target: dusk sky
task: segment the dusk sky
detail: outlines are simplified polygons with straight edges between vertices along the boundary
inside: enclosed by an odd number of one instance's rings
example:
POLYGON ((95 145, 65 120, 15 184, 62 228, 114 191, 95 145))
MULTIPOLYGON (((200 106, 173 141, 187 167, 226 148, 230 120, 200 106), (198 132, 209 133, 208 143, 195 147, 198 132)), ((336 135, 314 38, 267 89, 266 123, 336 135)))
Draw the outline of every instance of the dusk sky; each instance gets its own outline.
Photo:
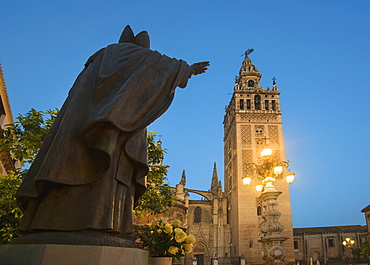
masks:
POLYGON ((0 59, 14 117, 31 109, 46 110, 61 107, 70 88, 89 56, 101 48, 118 41, 123 29, 128 23, 136 33, 147 29, 151 39, 151 48, 169 56, 185 60, 190 64, 208 59, 211 64, 206 74, 192 77, 185 89, 178 88, 175 99, 167 112, 148 128, 158 133, 167 152, 164 163, 170 166, 168 177, 170 186, 180 182, 182 170, 186 170, 187 188, 205 190, 210 188, 213 166, 216 161, 219 178, 223 181, 223 115, 234 88, 234 77, 238 74, 243 59, 242 55, 249 47, 256 50, 249 56, 262 75, 262 87, 272 87, 272 78, 276 77, 280 92, 286 152, 292 172, 296 173, 296 180, 290 187, 294 227, 305 227, 365 224, 365 217, 361 210, 370 204, 369 188, 370 184, 370 125, 368 94, 370 90, 370 1, 318 0, 265 0, 255 1, 243 0, 215 1, 192 0, 184 1, 142 1, 81 1, 77 0, 51 1, 1 0, 0 17, 0 59))

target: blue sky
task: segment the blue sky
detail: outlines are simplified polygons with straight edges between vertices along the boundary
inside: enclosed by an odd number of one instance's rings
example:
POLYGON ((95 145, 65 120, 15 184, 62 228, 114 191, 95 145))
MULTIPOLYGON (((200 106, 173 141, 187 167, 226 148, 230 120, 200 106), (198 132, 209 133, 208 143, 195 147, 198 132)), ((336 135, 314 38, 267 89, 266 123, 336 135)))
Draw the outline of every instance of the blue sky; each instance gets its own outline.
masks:
POLYGON ((328 226, 335 225, 366 224, 361 209, 370 204, 369 188, 370 142, 369 136, 370 126, 368 93, 370 89, 370 2, 366 0, 345 1, 339 0, 312 0, 308 1, 280 0, 180 1, 70 1, 22 1, 2 0, 0 12, 0 58, 14 116, 32 109, 45 110, 61 106, 70 88, 89 56, 102 47, 117 41, 125 25, 130 24, 135 32, 147 29, 151 38, 151 48, 173 57, 186 60, 190 64, 198 61, 209 60, 211 65, 207 74, 191 78, 186 90, 178 89, 174 102, 168 111, 149 128, 161 135, 162 144, 168 151, 164 162, 170 166, 169 177, 170 185, 175 185, 180 181, 182 169, 186 170, 188 188, 209 190, 214 162, 217 163, 219 177, 223 179, 223 118, 225 106, 229 103, 234 83, 234 76, 238 74, 245 49, 252 48, 256 49, 250 56, 253 62, 263 75, 262 86, 271 86, 271 79, 276 75, 281 94, 281 102, 287 159, 291 160, 290 169, 298 175, 291 187, 291 195, 294 227, 328 226))

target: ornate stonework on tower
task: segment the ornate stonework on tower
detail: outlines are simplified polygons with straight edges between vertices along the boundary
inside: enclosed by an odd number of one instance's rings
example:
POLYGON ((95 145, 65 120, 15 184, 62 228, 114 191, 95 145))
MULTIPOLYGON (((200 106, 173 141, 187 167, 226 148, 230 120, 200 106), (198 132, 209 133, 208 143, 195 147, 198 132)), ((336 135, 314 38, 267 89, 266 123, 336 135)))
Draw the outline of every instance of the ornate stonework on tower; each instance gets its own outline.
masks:
MULTIPOLYGON (((262 221, 263 207, 260 197, 261 193, 256 191, 255 185, 244 186, 241 179, 246 173, 248 164, 257 163, 260 152, 266 145, 278 151, 278 159, 281 161, 285 160, 285 154, 280 105, 279 92, 275 77, 273 81, 273 87, 265 89, 260 85, 261 74, 248 56, 252 50, 247 50, 239 74, 236 78, 233 94, 225 113, 224 122, 224 177, 225 193, 228 199, 227 214, 231 230, 231 256, 245 256, 247 263, 264 263, 261 254, 263 246, 259 242, 261 235, 259 231, 262 221)), ((281 235, 290 238, 284 243, 287 251, 286 262, 294 262, 292 221, 289 190, 288 183, 283 179, 276 179, 275 185, 276 189, 282 192, 278 199, 279 209, 281 213, 280 222, 285 228, 281 235)))

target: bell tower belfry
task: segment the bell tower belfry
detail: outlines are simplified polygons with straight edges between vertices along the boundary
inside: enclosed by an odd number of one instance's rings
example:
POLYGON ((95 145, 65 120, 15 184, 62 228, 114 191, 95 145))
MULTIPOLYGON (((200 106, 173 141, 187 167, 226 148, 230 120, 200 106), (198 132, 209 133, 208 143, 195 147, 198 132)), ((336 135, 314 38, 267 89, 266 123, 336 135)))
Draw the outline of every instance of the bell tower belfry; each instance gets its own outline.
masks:
MULTIPOLYGON (((256 190, 257 180, 253 179, 249 186, 243 185, 242 178, 246 173, 246 167, 252 163, 257 164, 260 152, 267 145, 276 150, 280 161, 286 161, 280 105, 280 93, 274 77, 272 88, 263 89, 260 84, 261 74, 248 56, 253 50, 247 49, 239 74, 236 78, 233 94, 224 117, 224 178, 225 192, 228 199, 227 212, 228 222, 231 228, 230 256, 244 256, 247 263, 263 263, 261 252, 263 251, 262 244, 258 241, 262 238, 259 229, 263 221, 263 205, 260 197, 261 193, 256 190)), ((276 179, 275 185, 276 189, 282 192, 277 201, 280 214, 280 223, 284 226, 284 230, 281 234, 288 238, 284 243, 287 254, 284 262, 294 262, 294 254, 292 218, 288 183, 282 179, 276 179)))

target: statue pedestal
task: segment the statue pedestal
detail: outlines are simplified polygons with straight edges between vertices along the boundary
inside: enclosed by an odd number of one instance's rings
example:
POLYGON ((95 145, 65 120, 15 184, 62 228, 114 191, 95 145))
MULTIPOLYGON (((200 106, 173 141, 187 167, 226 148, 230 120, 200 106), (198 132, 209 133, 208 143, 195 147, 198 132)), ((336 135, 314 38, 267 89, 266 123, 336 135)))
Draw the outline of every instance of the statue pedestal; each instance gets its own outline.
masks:
POLYGON ((77 265, 111 265, 148 265, 148 252, 144 250, 136 248, 113 247, 109 246, 68 245, 48 244, 9 244, 5 245, 0 245, 0 265, 20 265, 25 264, 34 265, 77 265))

